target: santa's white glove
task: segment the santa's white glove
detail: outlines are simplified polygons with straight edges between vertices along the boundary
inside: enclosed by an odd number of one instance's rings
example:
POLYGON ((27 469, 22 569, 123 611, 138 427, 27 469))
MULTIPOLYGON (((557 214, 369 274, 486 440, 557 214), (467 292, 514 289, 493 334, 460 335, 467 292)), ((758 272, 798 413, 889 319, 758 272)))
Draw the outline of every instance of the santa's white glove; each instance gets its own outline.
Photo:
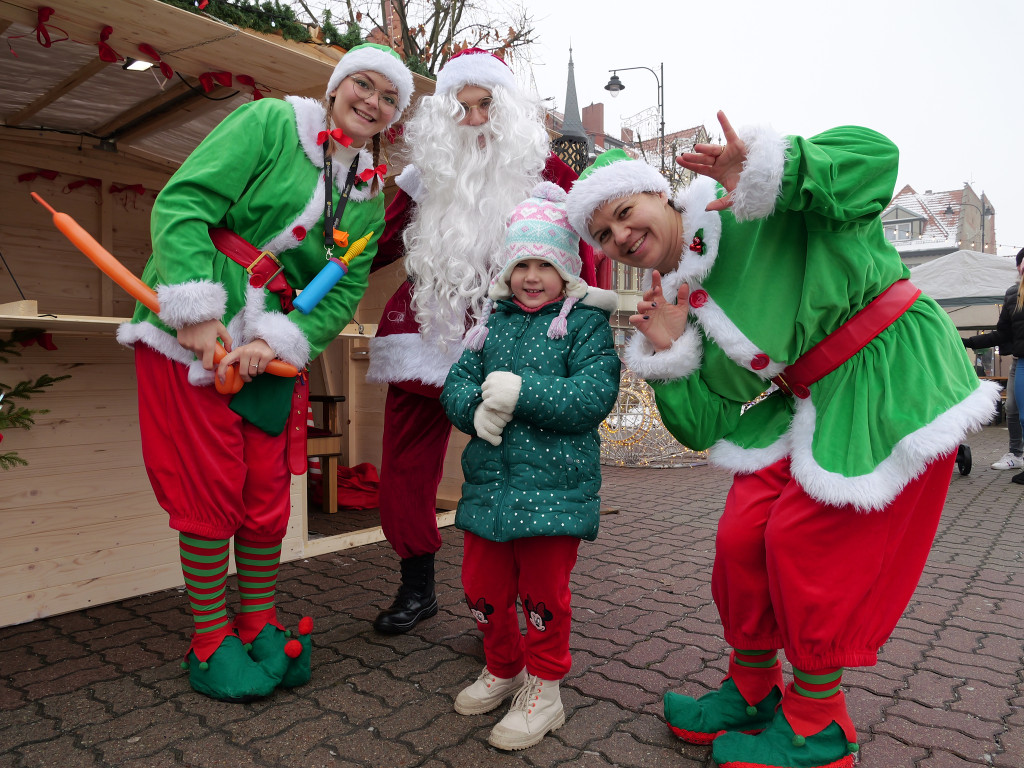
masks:
POLYGON ((501 435, 505 427, 511 419, 511 414, 492 410, 482 403, 477 408, 474 414, 474 427, 479 437, 494 446, 499 446, 502 440, 501 435))
POLYGON ((518 401, 522 384, 522 377, 514 373, 503 371, 493 371, 487 375, 481 387, 483 402, 491 410, 512 414, 518 401))

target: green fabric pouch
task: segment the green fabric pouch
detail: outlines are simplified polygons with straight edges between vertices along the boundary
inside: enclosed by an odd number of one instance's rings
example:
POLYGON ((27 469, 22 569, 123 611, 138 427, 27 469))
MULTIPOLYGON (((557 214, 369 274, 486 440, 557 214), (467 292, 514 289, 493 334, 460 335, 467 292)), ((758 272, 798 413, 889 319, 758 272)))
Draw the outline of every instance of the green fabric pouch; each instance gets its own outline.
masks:
POLYGON ((285 428, 290 410, 297 377, 285 377, 263 374, 244 384, 240 391, 233 396, 230 403, 230 408, 255 426, 271 435, 280 435, 285 428))

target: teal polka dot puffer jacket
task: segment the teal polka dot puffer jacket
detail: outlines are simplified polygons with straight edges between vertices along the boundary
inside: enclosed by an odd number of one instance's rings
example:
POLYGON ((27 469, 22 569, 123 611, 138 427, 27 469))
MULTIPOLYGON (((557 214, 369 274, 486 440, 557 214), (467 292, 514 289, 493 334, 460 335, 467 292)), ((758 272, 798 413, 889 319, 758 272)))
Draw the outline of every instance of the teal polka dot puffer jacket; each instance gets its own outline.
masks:
POLYGON ((610 292, 592 288, 585 299, 574 306, 567 318, 568 331, 562 339, 550 339, 546 333, 562 305, 559 301, 528 314, 510 300, 497 302, 488 322, 488 335, 481 351, 466 350, 448 374, 440 400, 454 426, 473 437, 461 457, 465 480, 456 516, 456 526, 488 540, 502 542, 524 537, 567 535, 589 540, 596 538, 599 524, 600 458, 598 426, 613 407, 618 393, 620 362, 614 348, 608 317, 616 297, 610 292), (476 436, 473 414, 482 401, 481 387, 487 375, 494 371, 509 371, 523 378, 512 420, 504 427, 501 444, 496 447, 476 436))

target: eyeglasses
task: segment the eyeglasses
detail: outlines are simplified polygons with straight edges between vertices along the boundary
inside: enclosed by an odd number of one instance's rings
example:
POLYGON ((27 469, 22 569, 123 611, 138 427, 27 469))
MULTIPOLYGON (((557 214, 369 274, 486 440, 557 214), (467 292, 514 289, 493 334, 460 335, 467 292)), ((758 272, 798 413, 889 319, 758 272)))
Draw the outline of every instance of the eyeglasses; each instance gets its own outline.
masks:
POLYGON ((390 91, 386 91, 376 88, 367 80, 357 75, 350 75, 349 78, 352 81, 356 95, 361 99, 368 99, 375 93, 379 95, 378 103, 383 108, 392 111, 396 110, 398 106, 398 96, 390 91))

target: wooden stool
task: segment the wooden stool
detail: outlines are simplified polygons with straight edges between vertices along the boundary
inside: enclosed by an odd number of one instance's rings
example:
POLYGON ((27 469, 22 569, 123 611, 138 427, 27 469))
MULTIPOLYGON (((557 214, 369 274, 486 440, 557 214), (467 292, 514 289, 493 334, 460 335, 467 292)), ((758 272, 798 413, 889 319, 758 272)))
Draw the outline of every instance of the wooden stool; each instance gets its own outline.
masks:
POLYGON ((309 401, 322 403, 324 428, 309 427, 307 439, 307 457, 321 457, 322 487, 322 505, 324 513, 337 513, 337 479, 338 459, 343 454, 341 427, 340 406, 345 400, 345 396, 323 395, 310 395, 309 401))

